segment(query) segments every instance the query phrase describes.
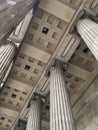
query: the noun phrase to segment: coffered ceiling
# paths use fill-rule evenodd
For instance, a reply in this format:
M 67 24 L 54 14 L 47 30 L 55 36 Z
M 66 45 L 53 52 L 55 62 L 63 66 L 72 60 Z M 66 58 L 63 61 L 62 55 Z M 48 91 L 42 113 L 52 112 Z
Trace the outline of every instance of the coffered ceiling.
M 68 88 L 68 92 L 70 96 L 70 99 L 73 110 L 73 113 L 76 120 L 80 117 L 77 116 L 83 105 L 83 100 L 82 102 L 81 97 L 87 89 L 98 74 L 98 63 L 95 59 L 91 52 L 83 41 L 76 32 L 71 33 L 71 29 L 72 29 L 74 24 L 84 8 L 85 7 L 90 8 L 95 14 L 98 10 L 98 1 L 94 0 L 85 0 L 83 1 L 79 0 L 73 1 L 75 0 L 53 0 L 55 1 L 49 0 L 45 0 L 47 1 L 42 0 L 40 4 L 38 9 L 34 11 L 34 14 L 31 20 L 30 24 L 28 28 L 19 52 L 14 65 L 8 78 L 3 90 L 0 95 L 0 130 L 4 129 L 9 130 L 17 123 L 19 117 L 20 118 L 27 121 L 27 117 L 29 109 L 27 109 L 28 102 L 34 92 L 36 92 L 45 96 L 46 96 L 46 101 L 43 105 L 42 115 L 43 119 L 43 130 L 49 130 L 49 108 L 50 104 L 49 95 L 49 78 L 45 76 L 46 70 L 50 65 L 54 57 L 61 57 L 68 61 L 68 69 L 65 73 L 65 78 Z

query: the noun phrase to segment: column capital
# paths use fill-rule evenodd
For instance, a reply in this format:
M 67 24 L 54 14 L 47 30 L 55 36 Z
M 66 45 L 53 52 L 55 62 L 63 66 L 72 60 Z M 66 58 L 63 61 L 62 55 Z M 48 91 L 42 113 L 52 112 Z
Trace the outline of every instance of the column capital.
M 92 53 L 95 57 L 98 62 L 98 34 L 97 36 L 98 30 L 98 24 L 95 22 L 93 22 L 95 21 L 88 18 L 83 18 L 85 19 L 80 19 L 77 24 L 77 26 L 76 24 L 77 30 L 83 40 Z
M 27 108 L 29 108 L 32 102 L 33 101 L 40 100 L 43 104 L 45 101 L 45 96 L 42 95 L 35 92 L 31 98 L 27 106 Z
M 16 51 L 18 48 L 14 40 L 8 39 L 7 39 L 5 43 L 6 44 L 10 44 L 15 47 Z
M 33 100 L 40 100 L 43 104 L 45 101 L 45 99 L 46 97 L 40 94 L 35 92 L 33 95 L 31 102 Z
M 82 9 L 77 16 L 76 20 L 75 20 L 73 25 L 72 26 L 70 30 L 70 33 L 75 35 L 79 37 L 79 34 L 76 26 L 79 20 L 84 19 L 85 18 L 90 19 L 97 23 L 98 23 L 98 17 L 97 13 L 96 13 L 92 10 L 86 7 Z
M 52 62 L 51 64 L 47 69 L 45 74 L 46 78 L 48 76 L 50 76 L 50 71 L 51 73 L 52 68 L 58 66 L 58 65 L 62 67 L 63 71 L 66 71 L 68 68 L 68 63 L 64 58 L 60 57 L 55 57 Z

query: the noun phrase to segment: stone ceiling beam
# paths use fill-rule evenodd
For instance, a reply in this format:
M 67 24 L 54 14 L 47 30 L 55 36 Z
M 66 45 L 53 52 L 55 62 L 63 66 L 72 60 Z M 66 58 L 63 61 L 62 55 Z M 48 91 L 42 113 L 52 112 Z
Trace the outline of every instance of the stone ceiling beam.
M 13 111 L 18 112 L 19 111 L 14 105 L 12 106 L 8 104 L 0 102 L 0 107 L 6 108 Z
M 4 112 L 5 115 L 17 117 L 19 113 L 16 111 L 11 110 L 0 106 L 0 115 L 2 113 L 3 114 Z
M 69 63 L 69 67 L 67 71 L 67 72 L 76 76 L 84 80 L 87 79 L 87 78 L 90 74 L 90 72 L 80 67 L 73 64 Z M 81 75 L 80 76 L 80 74 L 81 74 Z
M 30 57 L 32 57 L 41 61 L 45 63 L 47 63 L 51 56 L 50 54 L 37 48 L 30 45 L 26 43 L 24 43 L 20 51 L 22 53 Z
M 91 101 L 89 100 L 93 100 L 90 98 L 95 98 L 97 96 L 98 90 L 98 84 L 97 86 L 98 82 L 98 75 L 92 83 L 91 83 L 87 89 L 83 94 L 78 100 L 76 104 L 74 105 L 72 109 L 73 109 L 73 113 L 75 118 L 77 119 L 77 117 L 79 114 L 79 113 L 85 105 L 89 102 Z
M 8 86 L 14 89 L 16 89 L 20 91 L 28 92 L 28 93 L 32 90 L 32 86 L 31 86 L 27 84 L 25 84 L 23 83 L 12 79 L 8 79 L 7 83 L 5 84 Z M 17 87 L 16 88 L 16 86 L 17 86 Z M 28 88 L 28 89 L 27 90 L 27 88 Z
M 81 86 L 82 90 L 76 94 L 72 96 L 74 97 L 72 99 L 71 102 L 72 106 L 76 106 L 75 105 L 80 98 L 83 94 L 85 92 L 86 92 L 87 89 L 95 79 L 98 74 L 98 65 L 87 78 L 86 81 L 87 82 L 84 82 Z
M 1 128 L 0 126 L 0 130 L 10 130 L 2 127 Z
M 49 12 L 57 17 L 61 18 L 62 19 L 67 22 L 71 22 L 70 21 L 75 13 L 75 10 L 66 5 L 63 4 L 56 0 L 45 0 L 47 1 L 41 0 L 40 7 L 41 8 L 46 11 Z M 64 13 L 67 12 L 69 13 Z

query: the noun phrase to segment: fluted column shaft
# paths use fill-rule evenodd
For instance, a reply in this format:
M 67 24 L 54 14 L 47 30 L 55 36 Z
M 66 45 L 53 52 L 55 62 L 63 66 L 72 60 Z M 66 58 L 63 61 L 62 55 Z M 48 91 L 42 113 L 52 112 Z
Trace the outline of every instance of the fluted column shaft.
M 0 44 L 1 42 L 2 44 L 3 40 L 7 39 L 7 38 L 16 27 L 23 19 L 30 10 L 33 9 L 34 6 L 37 1 L 38 0 L 0 0 Z
M 15 44 L 13 43 L 7 42 L 4 44 L 0 45 L 0 81 L 2 81 L 10 65 L 13 60 L 14 57 L 16 53 L 16 49 L 17 51 Z
M 77 25 L 77 29 L 80 35 L 83 39 L 85 43 L 86 43 L 88 47 L 91 51 L 97 60 L 98 60 L 98 24 L 89 19 L 82 19 L 78 21 Z
M 33 101 L 32 100 L 29 113 L 28 117 L 27 126 L 26 130 L 41 130 L 41 100 L 39 99 L 37 99 Z
M 64 77 L 62 67 L 60 63 L 56 63 L 56 65 L 55 66 L 51 68 L 50 81 L 50 130 L 75 130 L 75 129 L 72 113 L 70 104 L 68 95 L 67 90 L 67 88 Z

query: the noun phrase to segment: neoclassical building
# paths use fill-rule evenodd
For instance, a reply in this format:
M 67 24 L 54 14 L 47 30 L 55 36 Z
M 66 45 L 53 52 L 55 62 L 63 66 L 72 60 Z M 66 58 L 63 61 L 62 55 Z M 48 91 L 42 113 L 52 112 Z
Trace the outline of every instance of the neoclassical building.
M 0 0 L 0 130 L 98 130 L 98 0 Z

